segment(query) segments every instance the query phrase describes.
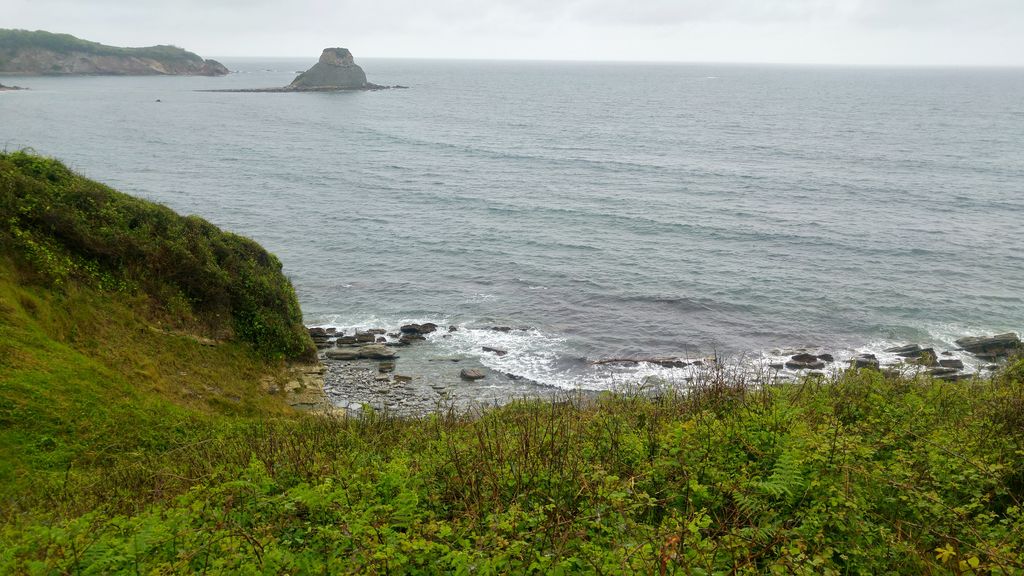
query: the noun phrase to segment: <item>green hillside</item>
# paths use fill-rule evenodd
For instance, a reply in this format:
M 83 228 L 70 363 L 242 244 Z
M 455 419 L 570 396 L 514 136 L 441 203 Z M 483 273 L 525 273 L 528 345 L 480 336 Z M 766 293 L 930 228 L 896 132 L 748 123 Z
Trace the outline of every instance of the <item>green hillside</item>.
M 131 48 L 110 46 L 78 38 L 72 35 L 55 33 L 40 30 L 34 31 L 11 29 L 0 29 L 0 60 L 7 54 L 13 54 L 20 50 L 32 49 L 53 51 L 59 53 L 77 52 L 101 56 L 132 56 L 166 61 L 181 60 L 201 63 L 203 60 L 199 55 L 174 46 L 162 45 L 149 47 Z
M 167 208 L 122 194 L 73 173 L 57 161 L 22 152 L 0 154 L 0 417 L 0 495 L 15 499 L 28 485 L 37 488 L 66 473 L 103 465 L 113 455 L 168 442 L 165 434 L 174 421 L 204 418 L 208 414 L 281 414 L 288 410 L 262 390 L 257 383 L 280 372 L 286 360 L 308 360 L 315 351 L 302 325 L 294 293 L 275 258 L 248 239 L 223 232 L 199 218 L 178 216 Z

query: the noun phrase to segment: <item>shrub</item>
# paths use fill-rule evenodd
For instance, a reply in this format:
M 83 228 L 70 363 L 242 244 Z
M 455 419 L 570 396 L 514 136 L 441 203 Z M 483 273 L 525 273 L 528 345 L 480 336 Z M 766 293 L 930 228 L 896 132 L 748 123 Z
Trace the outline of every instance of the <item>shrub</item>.
M 281 262 L 250 239 L 223 231 L 198 216 L 181 217 L 167 207 L 134 198 L 77 175 L 60 162 L 23 151 L 0 154 L 0 244 L 19 259 L 27 279 L 57 289 L 71 282 L 81 282 L 108 290 L 145 293 L 167 321 L 220 337 L 234 336 L 253 345 L 264 357 L 311 357 L 314 349 L 301 323 L 301 312 L 292 286 L 282 272 Z M 189 305 L 183 317 L 173 318 L 170 314 L 182 314 L 182 301 Z

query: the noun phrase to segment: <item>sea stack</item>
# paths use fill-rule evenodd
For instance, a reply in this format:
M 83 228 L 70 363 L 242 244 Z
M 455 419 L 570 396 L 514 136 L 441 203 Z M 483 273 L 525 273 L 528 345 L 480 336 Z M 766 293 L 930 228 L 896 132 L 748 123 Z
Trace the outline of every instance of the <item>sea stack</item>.
M 348 49 L 335 47 L 324 49 L 317 64 L 297 77 L 287 88 L 294 90 L 336 90 L 363 89 L 367 88 L 366 74 L 361 67 L 355 64 L 353 56 Z

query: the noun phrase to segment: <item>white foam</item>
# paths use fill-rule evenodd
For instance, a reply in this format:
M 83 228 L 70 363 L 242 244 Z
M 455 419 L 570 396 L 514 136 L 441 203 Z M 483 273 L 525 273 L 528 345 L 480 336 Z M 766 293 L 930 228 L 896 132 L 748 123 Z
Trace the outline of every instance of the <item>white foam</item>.
M 580 355 L 566 336 L 535 329 L 515 329 L 504 331 L 463 322 L 452 333 L 445 329 L 453 322 L 449 317 L 390 317 L 372 316 L 355 319 L 340 314 L 320 317 L 315 325 L 349 333 L 381 327 L 394 334 L 402 325 L 431 323 L 439 325 L 438 331 L 426 335 L 426 344 L 436 348 L 432 354 L 455 356 L 472 360 L 489 369 L 560 389 L 610 390 L 652 381 L 669 386 L 686 387 L 692 380 L 701 378 L 714 364 L 714 359 L 694 366 L 694 358 L 679 358 L 691 365 L 680 368 L 645 362 L 594 365 Z M 755 383 L 770 379 L 790 379 L 799 377 L 808 370 L 770 369 L 771 364 L 784 364 L 797 353 L 830 354 L 835 358 L 820 371 L 834 376 L 847 369 L 854 358 L 866 354 L 874 354 L 882 367 L 896 368 L 911 374 L 920 372 L 926 368 L 906 363 L 907 359 L 883 350 L 912 343 L 934 348 L 939 359 L 960 359 L 964 364 L 963 374 L 979 373 L 985 364 L 970 354 L 956 349 L 955 339 L 968 335 L 992 334 L 991 330 L 954 325 L 942 325 L 928 328 L 929 337 L 917 342 L 880 339 L 856 347 L 842 348 L 799 348 L 754 352 L 721 360 L 727 370 L 733 370 Z M 484 347 L 507 351 L 505 355 L 484 351 Z

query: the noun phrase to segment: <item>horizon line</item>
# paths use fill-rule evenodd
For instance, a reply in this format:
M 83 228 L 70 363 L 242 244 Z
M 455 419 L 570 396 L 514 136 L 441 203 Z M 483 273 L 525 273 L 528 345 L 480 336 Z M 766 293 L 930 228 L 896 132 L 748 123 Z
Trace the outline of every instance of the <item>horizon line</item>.
M 547 58 L 462 57 L 386 56 L 360 56 L 359 60 L 403 60 L 471 62 L 522 63 L 580 64 L 688 65 L 713 66 L 775 66 L 853 68 L 934 69 L 1005 69 L 1009 70 L 1024 69 L 1024 64 L 942 63 L 863 63 L 829 62 L 761 61 L 737 61 L 725 60 L 721 61 L 701 60 L 623 60 L 603 59 Z M 272 59 L 287 60 L 316 59 L 320 56 L 212 55 L 212 59 Z

